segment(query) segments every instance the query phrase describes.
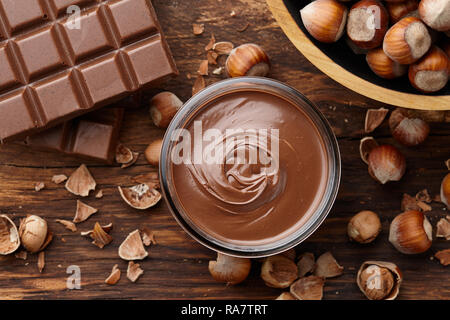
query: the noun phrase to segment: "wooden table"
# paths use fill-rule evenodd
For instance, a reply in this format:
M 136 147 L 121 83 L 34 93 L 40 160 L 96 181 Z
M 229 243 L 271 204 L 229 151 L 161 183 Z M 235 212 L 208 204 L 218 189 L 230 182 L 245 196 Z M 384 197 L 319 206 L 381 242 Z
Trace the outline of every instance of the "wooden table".
M 204 48 L 213 32 L 218 41 L 232 41 L 235 45 L 252 42 L 262 45 L 270 56 L 273 65 L 271 77 L 285 82 L 297 88 L 318 106 L 329 120 L 338 138 L 342 156 L 343 178 L 338 198 L 334 207 L 325 222 L 312 237 L 296 248 L 297 252 L 310 251 L 317 255 L 329 250 L 345 268 L 344 274 L 338 278 L 326 280 L 323 299 L 364 299 L 355 282 L 356 271 L 363 261 L 378 259 L 392 261 L 400 267 L 405 276 L 399 299 L 450 299 L 450 271 L 431 258 L 436 251 L 450 247 L 449 243 L 437 239 L 428 253 L 416 256 L 401 255 L 387 242 L 389 223 L 400 210 L 400 200 L 404 192 L 414 194 L 425 187 L 434 195 L 438 193 L 441 179 L 448 172 L 443 163 L 450 155 L 450 126 L 442 123 L 433 124 L 430 137 L 423 146 L 408 149 L 400 146 L 407 158 L 408 170 L 401 182 L 382 186 L 372 180 L 358 154 L 359 141 L 363 134 L 363 125 L 366 108 L 378 108 L 384 105 L 354 93 L 331 80 L 308 62 L 287 39 L 272 17 L 263 0 L 199 0 L 193 1 L 155 0 L 154 3 L 180 71 L 179 77 L 160 88 L 172 91 L 185 100 L 189 99 L 194 78 L 189 80 L 187 75 L 196 73 L 199 63 L 205 56 Z M 79 226 L 80 231 L 90 229 L 96 221 L 103 223 L 114 222 L 113 242 L 102 250 L 92 245 L 88 240 L 56 223 L 55 219 L 72 219 L 76 206 L 76 197 L 66 191 L 62 185 L 55 185 L 50 180 L 53 175 L 62 173 L 69 175 L 81 164 L 80 160 L 47 152 L 34 152 L 19 145 L 0 146 L 0 212 L 11 216 L 18 225 L 19 219 L 30 213 L 45 217 L 56 236 L 46 251 L 46 265 L 42 274 L 38 273 L 36 255 L 30 255 L 25 262 L 12 256 L 0 258 L 0 299 L 74 298 L 79 299 L 105 298 L 138 299 L 196 298 L 205 299 L 274 299 L 282 291 L 266 287 L 259 276 L 260 264 L 254 261 L 251 276 L 242 284 L 231 288 L 216 282 L 210 277 L 207 264 L 216 254 L 194 241 L 178 226 L 163 202 L 148 212 L 138 212 L 127 206 L 121 199 L 117 190 L 118 185 L 132 185 L 132 177 L 155 170 L 141 156 L 137 164 L 127 169 L 90 162 L 86 162 L 104 195 L 103 199 L 95 199 L 92 195 L 84 201 L 100 210 L 97 214 Z M 125 276 L 127 263 L 118 257 L 117 248 L 128 233 L 144 225 L 156 232 L 157 245 L 151 247 L 149 257 L 140 263 L 145 273 L 134 285 Z M 127 111 L 121 137 L 122 142 L 136 151 L 143 152 L 149 143 L 165 133 L 151 125 L 146 106 L 140 109 Z M 373 244 L 360 245 L 347 241 L 346 226 L 350 216 L 363 209 L 369 209 L 378 212 L 382 219 L 383 231 Z M 82 290 L 68 290 L 66 268 L 74 264 L 81 268 Z M 103 283 L 116 262 L 123 272 L 121 281 L 113 287 Z M 385 123 L 373 133 L 379 141 L 395 144 Z M 433 225 L 447 213 L 442 205 L 434 203 L 433 210 L 428 216 Z M 206 27 L 205 33 L 199 37 L 192 34 L 193 22 L 204 23 Z M 39 192 L 34 191 L 34 183 L 44 181 L 47 187 Z M 224 76 L 209 76 L 206 83 L 218 81 Z M 239 32 L 247 23 L 248 27 L 244 32 Z

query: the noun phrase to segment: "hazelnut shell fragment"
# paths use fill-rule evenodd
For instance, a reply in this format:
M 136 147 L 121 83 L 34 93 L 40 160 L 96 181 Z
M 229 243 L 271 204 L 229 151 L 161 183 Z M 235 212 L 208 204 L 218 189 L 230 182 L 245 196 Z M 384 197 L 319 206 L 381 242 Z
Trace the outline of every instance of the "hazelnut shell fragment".
M 315 266 L 315 259 L 314 254 L 313 254 L 309 252 L 305 252 L 299 256 L 297 264 L 298 272 L 298 277 L 300 278 L 313 271 Z
M 121 275 L 121 272 L 117 264 L 113 266 L 111 274 L 105 279 L 105 283 L 109 285 L 113 285 L 117 284 L 120 279 Z
M 266 258 L 263 263 L 261 269 L 261 277 L 264 281 L 267 286 L 277 288 L 286 288 L 290 286 L 298 277 L 298 270 L 296 264 L 290 259 L 282 255 L 274 255 Z
M 73 220 L 74 223 L 79 223 L 85 221 L 92 215 L 98 212 L 98 209 L 92 207 L 78 200 L 77 201 L 77 207 L 74 219 Z
M 66 182 L 65 187 L 68 191 L 76 195 L 84 197 L 88 196 L 91 190 L 95 190 L 96 184 L 94 179 L 87 168 L 83 163 L 76 171 L 72 173 L 72 174 Z
M 365 122 L 365 133 L 369 133 L 375 130 L 382 123 L 389 111 L 390 110 L 383 108 L 379 108 L 381 109 L 368 109 L 366 113 Z
M 325 252 L 325 253 L 318 257 L 314 270 L 314 275 L 319 277 L 326 278 L 330 278 L 339 276 L 343 273 L 344 267 L 340 266 L 336 260 L 330 252 Z
M 368 158 L 368 157 L 371 151 L 375 148 L 379 146 L 375 139 L 372 137 L 364 137 L 360 142 L 359 150 L 360 152 L 360 156 L 363 162 L 364 162 L 369 165 Z
M 437 224 L 436 237 L 445 238 L 446 240 L 450 240 L 450 216 L 445 217 L 447 218 L 441 218 L 438 222 Z
M 398 296 L 403 277 L 403 276 L 399 268 L 394 264 L 390 262 L 378 261 L 366 261 L 361 266 L 357 275 L 357 284 L 360 289 L 369 300 L 393 300 Z M 392 287 L 390 284 L 392 278 Z M 372 269 L 367 270 L 370 266 Z M 390 275 L 386 272 L 390 272 Z M 390 290 L 386 290 L 389 288 L 390 286 Z M 370 274 L 367 273 L 368 270 Z
M 131 150 L 127 147 L 124 145 L 119 143 L 116 148 L 116 152 L 115 159 L 118 164 L 125 164 L 130 163 L 133 159 L 133 154 Z
M 93 244 L 100 248 L 101 250 L 105 246 L 111 242 L 112 242 L 113 238 L 102 228 L 98 222 L 96 222 L 92 232 L 91 237 L 93 240 L 92 244 Z
M 447 266 L 450 265 L 450 249 L 446 249 L 444 250 L 438 251 L 435 255 L 435 256 L 440 262 L 443 266 Z
M 76 232 L 77 230 L 76 226 L 73 222 L 66 220 L 58 219 L 54 220 L 58 223 L 62 224 L 65 228 L 73 232 Z
M 289 292 L 284 292 L 280 294 L 275 300 L 298 300 Z
M 62 174 L 58 175 L 54 175 L 52 178 L 52 182 L 56 184 L 59 184 L 67 180 L 69 178 L 66 175 Z
M 161 194 L 156 190 L 151 188 L 145 184 L 142 184 L 126 188 L 118 187 L 119 192 L 123 200 L 130 206 L 136 209 L 141 210 L 145 210 L 150 208 L 157 204 L 161 199 Z
M 21 243 L 20 240 L 19 232 L 16 226 L 12 220 L 8 216 L 4 215 L 0 215 L 0 255 L 6 255 L 10 254 L 14 252 L 19 248 Z
M 440 192 L 440 196 L 442 203 L 444 203 L 450 210 L 450 174 L 449 172 L 443 179 L 441 183 Z
M 251 259 L 232 257 L 221 253 L 217 253 L 217 258 L 214 262 L 213 260 L 209 261 L 208 269 L 213 278 L 217 281 L 226 283 L 228 285 L 235 285 L 240 283 L 244 281 L 247 277 L 250 271 L 251 267 Z
M 369 243 L 373 241 L 377 237 L 381 230 L 381 222 L 377 214 L 372 211 L 365 210 L 358 213 L 352 217 L 348 224 L 347 228 L 347 232 L 350 239 L 363 244 Z
M 148 256 L 148 252 L 145 250 L 139 230 L 135 230 L 130 233 L 120 246 L 118 250 L 118 253 L 121 258 L 128 261 L 133 260 L 142 260 Z
M 39 252 L 37 265 L 38 267 L 39 272 L 42 273 L 43 270 L 45 266 L 45 253 L 46 252 L 43 251 Z
M 135 282 L 137 281 L 140 276 L 144 273 L 144 270 L 140 268 L 140 265 L 131 261 L 130 260 L 128 265 L 127 272 L 127 277 L 130 281 Z
M 406 211 L 396 216 L 390 225 L 389 240 L 397 250 L 405 254 L 418 254 L 426 251 L 431 247 L 432 241 L 432 227 L 430 223 L 423 213 L 418 211 Z
M 299 300 L 322 300 L 323 294 L 323 287 L 325 282 L 324 278 L 312 275 L 310 276 L 301 278 L 294 282 L 290 287 L 290 292 L 293 296 Z

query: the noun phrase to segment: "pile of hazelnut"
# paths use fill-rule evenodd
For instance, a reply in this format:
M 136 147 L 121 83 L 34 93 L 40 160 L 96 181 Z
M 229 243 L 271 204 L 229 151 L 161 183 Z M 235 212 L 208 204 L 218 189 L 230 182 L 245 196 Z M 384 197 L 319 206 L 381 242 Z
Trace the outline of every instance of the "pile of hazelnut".
M 366 54 L 366 60 L 371 70 L 381 78 L 390 79 L 401 77 L 407 73 L 412 86 L 422 92 L 427 93 L 438 91 L 445 87 L 448 81 L 450 70 L 450 0 L 386 0 L 384 4 L 377 0 L 362 0 L 353 4 L 350 9 L 342 2 L 347 0 L 315 0 L 303 8 L 300 13 L 304 25 L 307 30 L 316 40 L 327 43 L 337 42 L 346 32 L 346 41 L 355 54 Z

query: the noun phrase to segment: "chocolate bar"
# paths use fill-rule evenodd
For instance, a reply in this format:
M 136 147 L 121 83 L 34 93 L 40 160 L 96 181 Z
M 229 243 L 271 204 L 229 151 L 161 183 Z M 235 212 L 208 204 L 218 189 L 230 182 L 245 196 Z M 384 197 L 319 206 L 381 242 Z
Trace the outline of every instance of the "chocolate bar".
M 150 0 L 0 0 L 0 141 L 3 142 L 28 136 L 116 101 L 132 93 L 156 83 L 169 76 L 177 74 L 176 66 L 164 38 L 152 6 Z M 80 8 L 78 14 L 76 8 Z
M 106 108 L 94 112 L 74 120 L 68 121 L 63 124 L 34 135 L 25 139 L 25 144 L 40 149 L 51 150 L 78 157 L 99 160 L 103 162 L 112 163 L 114 160 L 115 152 L 119 137 L 120 129 L 125 109 L 117 107 L 118 108 Z

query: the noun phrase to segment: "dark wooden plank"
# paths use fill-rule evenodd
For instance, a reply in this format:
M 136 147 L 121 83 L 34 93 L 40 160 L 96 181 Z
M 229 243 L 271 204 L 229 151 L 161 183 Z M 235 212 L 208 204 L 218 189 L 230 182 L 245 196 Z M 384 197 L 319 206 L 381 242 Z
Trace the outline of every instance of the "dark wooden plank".
M 327 220 L 311 238 L 296 248 L 297 252 L 310 251 L 317 255 L 330 250 L 345 268 L 344 276 L 326 281 L 324 299 L 364 299 L 355 282 L 356 271 L 364 260 L 381 259 L 396 262 L 406 275 L 399 299 L 450 299 L 450 282 L 448 270 L 429 258 L 438 250 L 448 248 L 448 242 L 436 239 L 430 252 L 417 256 L 406 256 L 397 252 L 387 241 L 389 223 L 400 210 L 401 195 L 405 192 L 413 194 L 426 187 L 433 194 L 438 193 L 440 181 L 447 171 L 442 161 L 450 157 L 450 127 L 445 124 L 433 124 L 431 137 L 419 148 L 400 147 L 407 157 L 408 170 L 402 182 L 380 186 L 369 177 L 366 165 L 359 159 L 358 150 L 366 108 L 371 107 L 377 108 L 384 105 L 354 93 L 329 79 L 308 62 L 288 41 L 271 16 L 263 0 L 198 0 L 193 7 L 191 1 L 158 0 L 154 3 L 180 70 L 180 76 L 159 89 L 172 90 L 184 100 L 189 99 L 194 79 L 187 79 L 187 74 L 195 75 L 211 33 L 215 34 L 218 41 L 231 41 L 236 44 L 252 42 L 262 45 L 270 55 L 273 66 L 271 77 L 285 82 L 297 88 L 318 106 L 327 117 L 338 137 L 342 154 L 343 178 L 337 201 Z M 123 203 L 117 191 L 117 185 L 132 185 L 132 177 L 155 170 L 141 157 L 136 165 L 126 170 L 93 162 L 86 162 L 105 196 L 96 200 L 92 195 L 85 201 L 101 211 L 79 226 L 79 230 L 89 230 L 96 221 L 114 223 L 113 242 L 101 251 L 77 233 L 72 233 L 54 221 L 58 218 L 70 219 L 74 216 L 77 198 L 65 191 L 64 187 L 50 182 L 52 175 L 63 173 L 68 175 L 81 164 L 80 160 L 48 152 L 36 152 L 21 146 L 9 145 L 0 147 L 0 212 L 13 216 L 16 223 L 28 213 L 44 216 L 57 237 L 46 251 L 46 266 L 43 273 L 39 274 L 36 266 L 37 256 L 31 254 L 25 262 L 10 256 L 0 258 L 0 298 L 75 298 L 80 299 L 103 298 L 158 299 L 200 298 L 204 299 L 275 298 L 282 291 L 266 287 L 259 276 L 260 266 L 255 260 L 249 280 L 232 288 L 213 281 L 207 270 L 208 261 L 215 257 L 215 253 L 198 244 L 181 230 L 163 202 L 148 212 L 137 212 Z M 134 285 L 125 278 L 126 263 L 118 257 L 117 248 L 128 233 L 144 225 L 155 231 L 158 244 L 150 249 L 150 257 L 140 263 L 145 273 Z M 127 111 L 120 140 L 136 151 L 143 152 L 147 144 L 165 133 L 152 125 L 148 115 L 147 105 L 140 109 Z M 363 209 L 375 210 L 382 217 L 383 231 L 374 243 L 364 246 L 348 242 L 346 235 L 346 226 L 350 216 Z M 82 290 L 67 290 L 66 285 L 66 267 L 77 264 L 81 269 Z M 103 282 L 117 262 L 123 272 L 122 278 L 116 286 L 110 287 Z M 428 214 L 433 225 L 448 212 L 441 205 L 433 203 L 433 211 Z M 385 124 L 373 134 L 382 142 L 394 143 Z M 206 31 L 202 36 L 194 36 L 191 31 L 192 22 L 205 23 Z M 34 182 L 44 181 L 48 187 L 39 192 L 34 192 Z M 206 81 L 211 84 L 224 76 L 209 76 Z M 244 32 L 237 31 L 248 22 L 250 27 Z M 235 17 L 229 16 L 233 9 L 236 13 Z

